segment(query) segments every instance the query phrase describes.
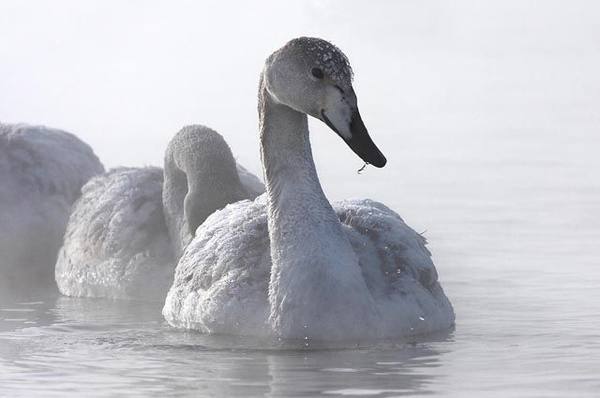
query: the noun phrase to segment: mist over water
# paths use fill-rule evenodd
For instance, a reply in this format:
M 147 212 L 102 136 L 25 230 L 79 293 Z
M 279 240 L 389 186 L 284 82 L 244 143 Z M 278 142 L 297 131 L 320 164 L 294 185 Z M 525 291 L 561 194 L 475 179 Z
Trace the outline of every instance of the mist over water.
M 160 305 L 118 301 L 73 299 L 33 288 L 0 293 L 0 396 L 109 396 L 125 392 L 140 396 L 205 395 L 392 396 L 430 394 L 445 396 L 594 396 L 600 388 L 600 303 L 597 243 L 600 234 L 599 115 L 600 85 L 599 7 L 593 2 L 436 2 L 381 2 L 376 5 L 356 2 L 316 1 L 293 5 L 276 2 L 200 4 L 190 2 L 164 3 L 78 2 L 26 3 L 5 0 L 0 7 L 0 50 L 6 55 L 0 63 L 0 121 L 39 123 L 70 130 L 90 144 L 106 166 L 161 164 L 166 143 L 181 126 L 190 123 L 205 123 L 223 134 L 241 163 L 260 174 L 256 112 L 257 79 L 266 55 L 295 35 L 316 35 L 332 40 L 351 58 L 362 116 L 373 138 L 390 162 L 385 168 L 355 172 L 363 164 L 321 122 L 311 121 L 313 149 L 321 181 L 330 198 L 369 197 L 385 203 L 428 238 L 442 285 L 457 311 L 456 329 L 446 335 L 418 341 L 386 342 L 359 349 L 309 350 L 302 346 L 278 348 L 264 342 L 178 331 L 168 327 L 160 316 Z

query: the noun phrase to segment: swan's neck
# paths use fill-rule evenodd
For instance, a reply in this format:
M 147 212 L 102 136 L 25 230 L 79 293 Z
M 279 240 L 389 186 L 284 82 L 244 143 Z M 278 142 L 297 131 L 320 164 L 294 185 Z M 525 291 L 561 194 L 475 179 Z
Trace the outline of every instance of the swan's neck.
M 182 254 L 184 249 L 192 238 L 184 216 L 184 202 L 187 192 L 187 179 L 185 173 L 177 168 L 173 158 L 167 155 L 165 161 L 163 190 L 162 194 L 163 202 L 163 209 L 169 236 L 175 257 L 175 262 Z
M 285 337 L 305 337 L 328 338 L 340 330 L 340 325 L 345 323 L 336 313 L 350 305 L 355 307 L 351 319 L 356 320 L 356 312 L 367 311 L 363 303 L 371 303 L 364 298 L 368 292 L 360 271 L 357 258 L 335 212 L 326 197 L 319 182 L 312 155 L 306 115 L 276 102 L 263 87 L 259 106 L 261 137 L 261 151 L 268 196 L 268 215 L 272 265 L 269 298 L 271 310 L 270 321 L 276 333 Z M 354 303 L 353 295 L 357 295 L 361 298 Z
M 319 213 L 319 224 L 326 223 L 332 224 L 339 229 L 339 221 L 323 191 L 318 178 L 312 155 L 306 115 L 298 112 L 284 105 L 278 104 L 269 99 L 265 105 L 261 126 L 261 152 L 268 196 L 270 212 L 269 216 L 275 221 L 281 222 L 292 219 L 303 224 L 309 223 L 314 228 L 313 214 Z
M 236 167 L 236 163 L 225 141 L 215 132 L 190 128 L 185 128 L 173 138 L 168 147 L 165 156 L 163 194 L 163 207 L 169 234 L 176 258 L 179 258 L 195 234 L 196 229 L 214 212 L 231 203 L 244 199 L 247 195 L 240 182 Z

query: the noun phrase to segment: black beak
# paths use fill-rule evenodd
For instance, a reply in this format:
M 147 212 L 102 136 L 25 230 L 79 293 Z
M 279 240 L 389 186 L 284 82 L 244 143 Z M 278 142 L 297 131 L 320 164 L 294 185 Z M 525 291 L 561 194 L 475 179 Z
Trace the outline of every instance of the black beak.
M 351 138 L 347 139 L 341 135 L 327 117 L 324 111 L 320 111 L 325 123 L 341 137 L 353 151 L 355 153 L 365 162 L 379 168 L 384 167 L 387 161 L 385 157 L 371 139 L 359 113 L 358 109 L 353 110 L 350 127 Z

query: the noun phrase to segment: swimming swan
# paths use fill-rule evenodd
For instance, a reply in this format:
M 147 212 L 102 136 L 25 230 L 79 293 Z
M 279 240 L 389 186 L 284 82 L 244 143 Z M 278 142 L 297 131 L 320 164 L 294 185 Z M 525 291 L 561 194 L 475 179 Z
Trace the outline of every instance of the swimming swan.
M 1 284 L 8 288 L 22 286 L 21 283 L 32 283 L 39 287 L 44 286 L 53 287 L 53 267 L 60 247 L 72 204 L 79 196 L 83 185 L 93 176 L 103 172 L 104 168 L 90 147 L 72 134 L 63 131 L 42 126 L 33 126 L 22 124 L 0 124 L 0 266 Z
M 174 281 L 163 308 L 163 316 L 172 326 L 214 333 L 266 336 L 296 339 L 339 340 L 401 337 L 447 329 L 454 323 L 454 312 L 437 279 L 437 273 L 423 238 L 404 223 L 397 214 L 382 204 L 369 200 L 345 201 L 331 205 L 324 194 L 317 176 L 310 147 L 307 114 L 323 121 L 363 160 L 377 167 L 383 167 L 387 160 L 371 140 L 360 116 L 352 84 L 352 72 L 346 57 L 338 48 L 323 40 L 314 38 L 298 38 L 289 42 L 267 59 L 260 79 L 259 108 L 261 153 L 267 191 L 255 200 L 234 203 L 213 214 L 196 230 L 196 234 L 177 265 Z
M 227 144 L 219 134 L 205 126 L 186 126 L 170 142 L 165 153 L 164 170 L 155 167 L 135 168 L 117 168 L 93 179 L 84 186 L 82 196 L 74 206 L 56 265 L 56 281 L 61 293 L 68 296 L 155 300 L 163 301 L 173 278 L 174 267 L 183 249 L 191 239 L 195 230 L 211 213 L 227 204 L 244 199 L 252 199 L 264 191 L 263 183 L 236 163 Z

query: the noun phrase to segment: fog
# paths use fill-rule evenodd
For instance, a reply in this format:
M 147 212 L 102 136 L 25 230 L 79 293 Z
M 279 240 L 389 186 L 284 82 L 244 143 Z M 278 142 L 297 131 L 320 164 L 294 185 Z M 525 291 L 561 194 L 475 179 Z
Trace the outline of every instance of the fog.
M 258 2 L 150 2 L 4 1 L 0 5 L 0 121 L 45 124 L 74 132 L 92 146 L 106 166 L 160 164 L 167 141 L 182 125 L 204 123 L 225 135 L 239 161 L 259 173 L 256 98 L 258 77 L 265 57 L 289 39 L 301 35 L 319 36 L 333 41 L 348 55 L 355 70 L 355 87 L 365 122 L 391 163 L 385 173 L 399 172 L 404 154 L 419 142 L 445 142 L 430 149 L 445 151 L 439 157 L 458 152 L 465 142 L 484 140 L 490 136 L 545 129 L 551 142 L 557 134 L 579 140 L 592 140 L 600 120 L 597 107 L 600 96 L 600 28 L 597 2 L 525 1 L 481 2 L 476 1 L 440 2 L 401 1 L 361 2 L 356 1 Z M 312 121 L 313 139 L 317 160 L 326 182 L 355 171 L 361 164 L 320 122 Z M 560 156 L 593 157 L 577 146 L 561 148 Z
M 329 198 L 369 197 L 385 203 L 428 239 L 439 280 L 456 313 L 456 328 L 440 336 L 339 351 L 278 350 L 250 340 L 178 331 L 166 325 L 160 310 L 163 303 L 61 297 L 53 282 L 57 247 L 64 225 L 29 221 L 46 207 L 61 206 L 64 223 L 72 203 L 42 199 L 40 208 L 0 212 L 0 228 L 9 249 L 36 255 L 49 242 L 50 254 L 39 254 L 51 291 L 14 284 L 5 269 L 0 277 L 0 396 L 108 396 L 128 391 L 139 396 L 195 394 L 238 396 L 398 395 L 485 396 L 595 396 L 599 388 L 600 273 L 597 250 L 600 233 L 600 77 L 600 4 L 596 1 L 326 1 L 44 1 L 1 0 L 0 5 L 0 123 L 41 124 L 70 131 L 89 143 L 106 167 L 161 165 L 168 140 L 185 124 L 206 124 L 224 135 L 240 163 L 261 176 L 256 107 L 259 75 L 266 56 L 295 36 L 318 36 L 332 41 L 347 54 L 355 72 L 354 86 L 363 120 L 389 162 L 384 169 L 369 168 L 357 175 L 363 162 L 321 121 L 310 120 L 311 138 L 320 179 Z M 0 181 L 11 202 L 27 204 L 28 192 Z M 39 145 L 24 159 L 36 163 L 54 152 Z M 16 172 L 6 161 L 5 176 Z M 0 246 L 1 262 L 10 259 Z M 54 173 L 61 182 L 65 173 Z
M 386 168 L 356 175 L 362 163 L 321 121 L 311 120 L 313 149 L 321 181 L 329 198 L 370 197 L 386 203 L 401 214 L 417 231 L 428 230 L 434 249 L 439 242 L 470 245 L 477 236 L 497 236 L 498 245 L 516 246 L 525 226 L 482 224 L 471 207 L 493 205 L 504 219 L 516 219 L 518 211 L 528 211 L 522 219 L 528 227 L 544 225 L 547 231 L 558 231 L 557 227 L 566 224 L 585 230 L 596 226 L 587 222 L 600 214 L 598 208 L 568 192 L 598 192 L 600 104 L 600 7 L 594 1 L 550 1 L 458 2 L 383 1 L 379 2 L 325 1 L 287 2 L 153 2 L 3 1 L 0 5 L 0 121 L 7 123 L 25 122 L 61 128 L 74 133 L 90 144 L 107 167 L 162 165 L 164 148 L 173 134 L 186 124 L 204 123 L 224 135 L 241 164 L 261 176 L 256 109 L 258 79 L 265 57 L 291 38 L 306 34 L 330 39 L 348 55 L 355 72 L 355 87 L 362 116 L 373 138 L 389 160 Z M 543 194 L 549 190 L 563 190 L 566 196 L 550 205 Z M 434 209 L 441 205 L 451 207 L 451 212 Z M 448 225 L 463 224 L 460 231 Z M 473 216 L 473 224 L 463 222 Z

